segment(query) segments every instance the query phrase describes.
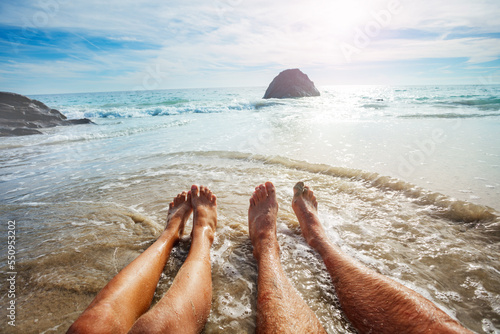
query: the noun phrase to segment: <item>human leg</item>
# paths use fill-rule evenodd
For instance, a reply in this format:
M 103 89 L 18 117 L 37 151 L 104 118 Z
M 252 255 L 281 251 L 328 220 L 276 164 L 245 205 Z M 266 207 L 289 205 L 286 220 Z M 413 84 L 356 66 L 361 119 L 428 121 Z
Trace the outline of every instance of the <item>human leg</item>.
M 208 188 L 201 186 L 200 188 L 193 186 L 190 193 L 191 201 L 194 212 L 193 224 L 192 241 L 188 256 L 177 274 L 171 287 L 158 303 L 149 311 L 139 318 L 129 333 L 199 333 L 203 328 L 210 313 L 212 296 L 212 283 L 210 257 L 210 248 L 213 243 L 217 221 L 216 198 Z
M 301 182 L 295 185 L 292 207 L 299 221 L 302 232 L 308 244 L 320 254 L 333 281 L 342 309 L 355 328 L 362 333 L 471 333 L 428 300 L 419 294 L 389 278 L 371 270 L 342 252 L 339 248 L 330 242 L 319 219 L 317 209 L 318 204 L 316 198 L 311 190 Z
M 278 207 L 274 185 L 268 181 L 265 185 L 258 186 L 250 199 L 249 216 L 249 234 L 254 249 L 253 253 L 258 265 L 257 312 L 257 333 L 325 333 L 325 331 L 314 313 L 307 305 L 286 277 L 279 258 L 279 246 L 276 234 L 276 223 Z
M 69 329 L 67 333 L 120 333 L 127 332 L 138 318 L 149 308 L 160 276 L 167 261 L 172 248 L 178 241 L 183 232 L 184 226 L 192 211 L 191 199 L 186 192 L 182 192 L 170 203 L 166 228 L 159 238 L 138 257 L 118 273 L 98 294 L 88 307 Z

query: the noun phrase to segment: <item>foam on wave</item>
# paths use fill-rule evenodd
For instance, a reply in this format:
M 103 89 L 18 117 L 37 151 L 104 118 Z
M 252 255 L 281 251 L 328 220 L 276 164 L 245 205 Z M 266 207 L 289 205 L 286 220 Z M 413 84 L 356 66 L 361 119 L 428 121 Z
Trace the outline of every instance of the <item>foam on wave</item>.
M 430 215 L 455 222 L 473 225 L 487 223 L 492 226 L 500 227 L 500 218 L 498 214 L 494 209 L 464 201 L 454 199 L 442 194 L 430 191 L 419 187 L 411 183 L 395 178 L 357 169 L 342 167 L 336 167 L 324 164 L 317 164 L 295 160 L 279 156 L 269 156 L 257 155 L 249 153 L 222 151 L 210 152 L 192 152 L 189 154 L 196 154 L 204 156 L 216 156 L 220 158 L 253 160 L 261 162 L 265 164 L 273 164 L 290 169 L 305 171 L 311 173 L 362 181 L 365 186 L 378 188 L 387 191 L 395 191 L 400 193 L 411 200 L 416 204 L 427 208 Z

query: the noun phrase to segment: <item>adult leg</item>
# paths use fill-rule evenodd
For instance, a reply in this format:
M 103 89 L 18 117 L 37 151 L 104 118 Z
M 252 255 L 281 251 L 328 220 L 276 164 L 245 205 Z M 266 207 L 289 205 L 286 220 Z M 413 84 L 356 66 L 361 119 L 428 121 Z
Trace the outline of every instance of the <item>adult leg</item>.
M 265 185 L 258 186 L 250 199 L 249 216 L 249 232 L 251 241 L 253 245 L 253 253 L 258 265 L 257 312 L 257 333 L 326 333 L 316 316 L 303 300 L 287 278 L 282 268 L 279 256 L 279 246 L 276 233 L 276 223 L 278 207 L 274 185 L 268 181 Z
M 212 283 L 210 257 L 210 248 L 213 242 L 217 223 L 216 198 L 208 188 L 192 186 L 190 194 L 192 207 L 194 211 L 192 241 L 188 256 L 175 278 L 170 288 L 158 303 L 149 311 L 139 318 L 129 333 L 199 333 L 203 328 L 210 313 L 212 297 Z
M 371 270 L 345 254 L 336 246 L 329 241 L 318 217 L 317 210 L 318 203 L 312 191 L 300 181 L 294 188 L 292 207 L 299 221 L 302 232 L 309 245 L 319 252 L 333 281 L 342 309 L 355 328 L 364 333 L 471 333 L 428 300 L 419 294 L 389 278 Z
M 166 229 L 156 241 L 138 257 L 118 273 L 98 294 L 88 307 L 69 329 L 67 333 L 123 333 L 128 331 L 139 317 L 149 308 L 159 279 L 173 246 L 177 243 L 183 231 L 185 223 L 192 212 L 191 199 L 185 191 L 176 197 L 169 207 Z

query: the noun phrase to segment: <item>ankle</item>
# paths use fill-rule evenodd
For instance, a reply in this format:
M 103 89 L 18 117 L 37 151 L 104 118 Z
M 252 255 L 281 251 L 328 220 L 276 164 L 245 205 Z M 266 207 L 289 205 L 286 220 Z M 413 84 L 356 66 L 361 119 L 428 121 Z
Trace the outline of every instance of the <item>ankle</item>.
M 208 224 L 206 225 L 198 225 L 193 227 L 192 236 L 194 241 L 195 240 L 201 239 L 203 240 L 207 240 L 212 244 L 214 240 L 215 234 L 214 230 Z
M 314 249 L 319 252 L 323 249 L 328 245 L 328 241 L 326 237 L 311 237 L 307 240 L 306 240 L 309 245 Z
M 317 215 L 314 213 L 309 212 L 307 214 L 300 216 L 299 220 L 302 232 L 303 235 L 309 245 L 315 249 L 322 246 L 324 243 L 328 243 L 329 240 L 323 227 Z
M 170 225 L 165 228 L 160 237 L 161 238 L 170 239 L 174 241 L 175 242 L 179 241 L 182 235 L 182 232 L 177 225 L 176 227 Z
M 253 255 L 257 262 L 264 258 L 277 257 L 279 260 L 280 247 L 276 237 L 270 237 L 269 236 L 265 237 L 259 238 L 257 242 L 253 243 Z
M 314 249 L 319 253 L 322 258 L 325 258 L 325 256 L 330 256 L 335 253 L 336 254 L 341 253 L 340 248 L 332 243 L 328 238 L 323 238 L 325 239 L 315 240 L 311 246 Z

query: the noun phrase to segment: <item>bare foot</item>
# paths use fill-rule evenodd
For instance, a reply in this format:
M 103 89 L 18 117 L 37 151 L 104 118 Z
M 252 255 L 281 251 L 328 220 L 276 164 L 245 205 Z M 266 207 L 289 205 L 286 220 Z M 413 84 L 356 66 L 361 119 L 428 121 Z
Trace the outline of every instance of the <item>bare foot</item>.
M 169 205 L 169 208 L 167 218 L 167 222 L 165 230 L 173 230 L 177 232 L 179 239 L 182 235 L 184 230 L 185 224 L 191 214 L 192 210 L 191 199 L 189 193 L 183 192 L 177 195 Z
M 298 182 L 294 187 L 294 196 L 292 202 L 292 207 L 299 221 L 302 233 L 307 242 L 311 247 L 316 248 L 323 242 L 328 240 L 322 225 L 318 217 L 317 210 L 318 204 L 312 190 L 302 182 Z
M 216 197 L 211 190 L 203 186 L 199 188 L 195 185 L 193 185 L 189 194 L 191 198 L 191 204 L 194 210 L 193 227 L 192 236 L 194 237 L 199 234 L 206 235 L 211 243 L 213 242 L 217 223 L 217 210 Z
M 261 252 L 271 249 L 274 252 L 279 252 L 279 246 L 276 234 L 276 225 L 278 208 L 278 204 L 276 198 L 276 193 L 274 185 L 270 182 L 266 182 L 265 185 L 262 184 L 255 188 L 255 190 L 250 200 L 250 204 L 248 213 L 249 225 L 249 233 L 252 244 L 254 248 L 254 257 L 259 260 Z

